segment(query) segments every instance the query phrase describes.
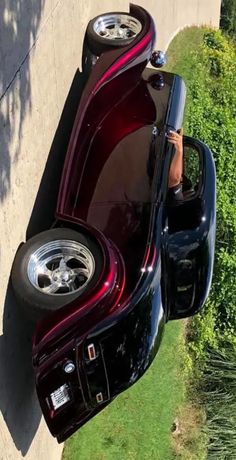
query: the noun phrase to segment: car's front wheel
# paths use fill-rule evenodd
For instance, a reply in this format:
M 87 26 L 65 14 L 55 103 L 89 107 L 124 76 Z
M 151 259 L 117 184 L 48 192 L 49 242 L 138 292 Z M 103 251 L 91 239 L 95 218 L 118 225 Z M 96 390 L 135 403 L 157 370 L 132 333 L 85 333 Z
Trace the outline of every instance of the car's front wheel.
M 43 232 L 33 237 L 20 247 L 13 262 L 11 278 L 14 291 L 18 300 L 31 317 L 31 318 L 38 319 L 46 315 L 47 313 L 55 311 L 71 302 L 75 299 L 91 290 L 99 280 L 103 267 L 103 253 L 98 243 L 92 239 L 89 235 L 80 233 L 70 229 L 58 228 Z

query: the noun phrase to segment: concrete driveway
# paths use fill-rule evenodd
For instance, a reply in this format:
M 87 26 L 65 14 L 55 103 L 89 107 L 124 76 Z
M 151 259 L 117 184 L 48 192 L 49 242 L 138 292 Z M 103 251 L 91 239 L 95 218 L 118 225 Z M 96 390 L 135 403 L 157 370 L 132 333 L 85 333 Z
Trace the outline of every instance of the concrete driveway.
M 14 255 L 18 246 L 25 238 L 47 227 L 52 219 L 58 181 L 53 179 L 59 176 L 68 138 L 83 82 L 79 71 L 83 36 L 88 20 L 97 14 L 111 10 L 128 10 L 128 1 L 122 0 L 116 1 L 102 0 L 98 2 L 86 0 L 2 0 L 0 12 L 0 204 L 1 217 L 0 224 L 1 237 L 0 260 L 0 315 L 2 319 L 0 336 L 0 460 L 6 460 L 23 458 L 38 460 L 44 459 L 52 460 L 60 458 L 62 447 L 49 435 L 42 417 L 35 393 L 31 362 L 31 345 L 32 327 L 22 316 L 11 291 L 9 283 L 9 275 Z M 218 26 L 219 20 L 220 0 L 154 0 L 140 1 L 136 1 L 151 11 L 156 20 L 158 37 L 158 49 L 165 48 L 177 31 L 187 25 L 204 23 Z M 64 107 L 63 116 L 59 122 Z

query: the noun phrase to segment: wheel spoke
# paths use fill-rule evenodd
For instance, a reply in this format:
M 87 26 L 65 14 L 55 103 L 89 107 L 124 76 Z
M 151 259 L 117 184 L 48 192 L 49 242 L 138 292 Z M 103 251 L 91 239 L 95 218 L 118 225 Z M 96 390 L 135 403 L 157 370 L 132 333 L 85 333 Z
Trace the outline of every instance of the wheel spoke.
M 111 30 L 107 28 L 104 28 L 101 32 L 100 34 L 101 36 L 106 38 L 107 37 L 111 34 Z
M 45 287 L 41 288 L 44 293 L 49 294 L 53 294 L 55 293 L 60 289 L 61 285 L 59 282 L 52 282 L 50 285 Z
M 67 266 L 66 261 L 64 256 L 62 256 L 62 257 L 59 264 L 59 268 L 62 272 L 63 271 L 67 269 Z
M 89 270 L 87 268 L 83 268 L 80 267 L 73 269 L 74 274 L 79 275 L 81 274 L 87 277 L 89 276 Z
M 46 265 L 43 266 L 42 265 L 37 273 L 38 277 L 39 277 L 43 276 L 48 278 L 50 280 L 52 279 L 52 275 L 53 271 L 49 269 L 48 269 Z
M 74 259 L 74 256 L 72 255 L 64 255 L 63 258 L 66 264 L 68 263 L 66 262 L 68 262 L 72 259 Z
M 122 36 L 123 32 L 120 28 L 120 25 L 122 24 L 118 23 L 115 25 L 114 31 L 114 35 L 115 39 L 116 37 L 120 38 Z
M 66 284 L 67 289 L 68 287 L 68 292 L 74 292 L 75 291 L 75 287 L 74 282 L 69 282 L 67 283 Z

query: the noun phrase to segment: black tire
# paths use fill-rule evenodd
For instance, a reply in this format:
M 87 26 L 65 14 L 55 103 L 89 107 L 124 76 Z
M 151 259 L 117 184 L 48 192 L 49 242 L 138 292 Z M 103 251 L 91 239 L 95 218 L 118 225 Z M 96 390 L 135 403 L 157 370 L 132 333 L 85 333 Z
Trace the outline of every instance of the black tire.
M 88 79 L 91 73 L 91 71 L 96 62 L 98 58 L 99 57 L 95 55 L 91 52 L 86 40 L 84 40 L 82 58 L 82 70 L 85 81 Z
M 134 16 L 129 13 L 119 12 L 110 12 L 112 13 L 107 13 L 97 16 L 91 20 L 88 24 L 86 32 L 86 40 L 89 48 L 91 52 L 94 56 L 100 56 L 104 52 L 108 50 L 125 46 L 131 44 L 135 37 L 128 38 L 124 39 L 107 39 L 103 37 L 98 35 L 94 30 L 94 25 L 96 21 L 100 18 L 104 16 L 113 15 L 125 15 L 135 19 Z
M 62 228 L 56 228 L 38 234 L 30 239 L 19 247 L 14 259 L 11 274 L 12 286 L 17 300 L 24 310 L 27 316 L 34 321 L 41 319 L 50 313 L 54 312 L 82 296 L 94 287 L 97 283 L 102 273 L 104 260 L 102 251 L 98 243 L 88 235 L 80 233 L 70 229 Z M 35 287 L 29 279 L 27 270 L 30 257 L 35 251 L 47 243 L 63 239 L 61 240 L 71 240 L 80 243 L 84 246 L 89 249 L 93 257 L 95 264 L 93 275 L 84 288 L 76 292 L 67 293 L 62 295 L 51 295 L 43 292 Z

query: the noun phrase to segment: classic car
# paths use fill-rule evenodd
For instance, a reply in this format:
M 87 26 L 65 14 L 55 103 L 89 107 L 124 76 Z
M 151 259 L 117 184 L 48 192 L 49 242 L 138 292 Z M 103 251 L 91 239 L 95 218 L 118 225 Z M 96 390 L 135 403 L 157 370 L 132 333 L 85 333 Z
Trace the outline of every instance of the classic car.
M 182 127 L 186 92 L 184 81 L 180 76 L 158 70 L 166 62 L 164 53 L 153 50 L 155 39 L 154 19 L 142 8 L 131 4 L 129 13 L 106 13 L 89 21 L 84 41 L 83 70 L 88 77 L 78 107 L 64 163 L 53 227 L 29 239 L 17 251 L 12 269 L 12 284 L 19 302 L 37 320 L 32 352 L 38 398 L 50 431 L 60 443 L 105 407 L 120 393 L 135 383 L 147 370 L 158 352 L 166 321 L 192 316 L 201 309 L 209 293 L 213 268 L 215 229 L 215 171 L 211 151 L 202 141 L 184 136 L 184 175 L 188 180 L 181 200 L 176 201 L 168 199 L 168 176 L 175 149 L 167 137 L 169 131 L 176 132 Z M 152 67 L 146 67 L 150 60 Z

